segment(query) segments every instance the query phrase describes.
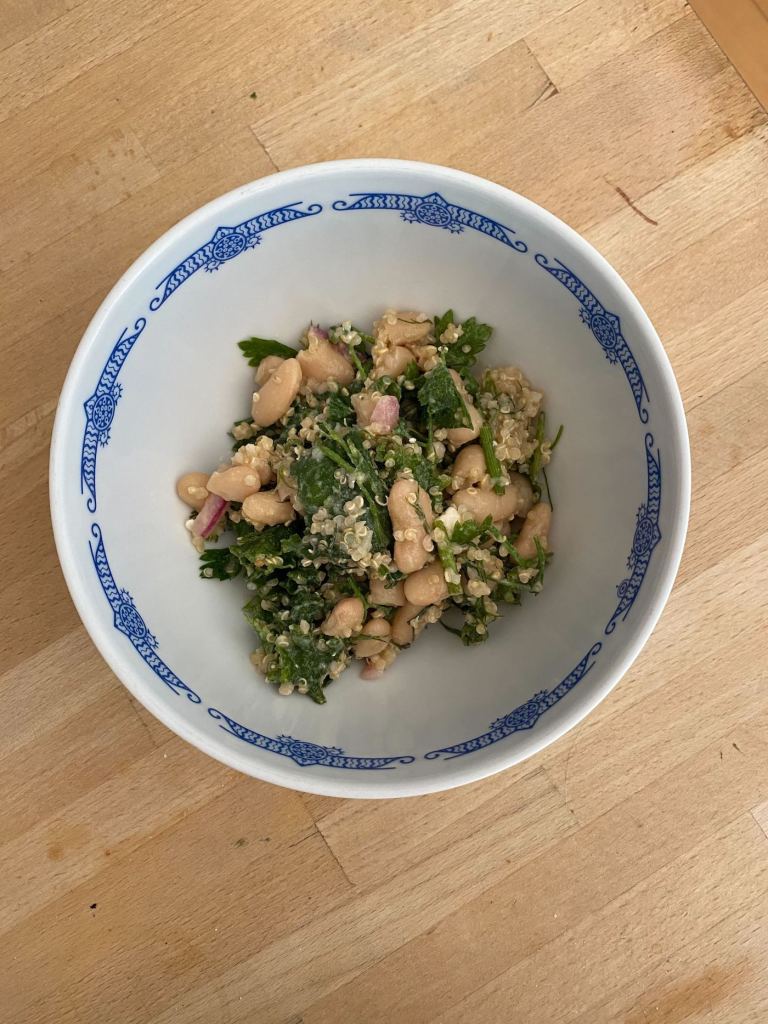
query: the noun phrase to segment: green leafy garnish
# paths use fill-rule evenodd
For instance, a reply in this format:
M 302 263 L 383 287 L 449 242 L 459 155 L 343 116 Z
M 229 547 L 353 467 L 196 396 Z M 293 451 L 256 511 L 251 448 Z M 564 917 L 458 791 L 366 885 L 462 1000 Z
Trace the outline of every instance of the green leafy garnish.
M 251 366 L 257 367 L 265 357 L 274 355 L 284 358 L 296 357 L 297 350 L 275 340 L 252 337 L 237 343 L 239 347 Z
M 439 363 L 422 377 L 417 390 L 417 397 L 426 422 L 433 427 L 442 428 L 471 427 L 471 422 L 467 408 L 457 386 L 444 363 Z
M 492 328 L 488 325 L 478 322 L 474 316 L 462 323 L 462 333 L 458 340 L 448 346 L 445 357 L 446 365 L 464 374 L 472 367 L 490 339 L 493 332 Z
M 498 494 L 504 494 L 504 486 L 500 481 L 502 470 L 501 464 L 496 456 L 493 439 L 490 427 L 486 423 L 480 428 L 479 439 L 482 447 L 489 476 L 493 482 L 493 489 Z
M 211 548 L 202 552 L 200 556 L 201 564 L 199 574 L 202 578 L 210 579 L 227 580 L 234 578 L 241 572 L 241 564 L 231 553 L 230 548 Z

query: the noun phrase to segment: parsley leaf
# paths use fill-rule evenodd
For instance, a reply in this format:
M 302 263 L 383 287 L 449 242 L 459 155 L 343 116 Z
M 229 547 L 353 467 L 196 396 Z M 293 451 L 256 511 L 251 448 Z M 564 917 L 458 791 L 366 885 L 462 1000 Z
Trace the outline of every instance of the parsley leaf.
M 286 526 L 278 525 L 266 529 L 260 532 L 252 531 L 242 536 L 229 548 L 229 552 L 246 570 L 251 579 L 267 577 L 285 564 L 284 550 L 286 541 L 297 535 Z
M 417 389 L 417 398 L 425 418 L 431 427 L 443 428 L 470 427 L 471 421 L 464 401 L 444 362 L 439 364 L 423 376 Z
M 475 317 L 471 317 L 462 324 L 462 333 L 457 341 L 448 346 L 445 358 L 447 366 L 457 370 L 463 374 L 473 366 L 482 351 L 490 340 L 493 330 L 489 325 L 479 323 Z
M 241 565 L 237 559 L 232 556 L 230 548 L 210 548 L 202 552 L 200 556 L 200 564 L 199 574 L 201 578 L 209 579 L 228 580 L 237 576 L 241 571 Z
M 450 309 L 441 316 L 434 316 L 434 334 L 438 344 L 441 335 L 446 329 L 450 323 L 454 322 L 454 311 Z
M 335 452 L 317 447 L 312 453 L 298 459 L 291 467 L 291 476 L 296 482 L 299 500 L 304 509 L 306 518 L 310 519 L 318 509 L 325 508 L 331 516 L 339 514 L 345 502 L 354 497 L 354 493 L 347 483 L 339 481 L 335 475 L 339 467 L 336 461 L 329 456 Z M 352 471 L 354 467 L 348 466 L 348 471 Z
M 238 345 L 251 366 L 258 366 L 262 360 L 268 356 L 275 355 L 285 358 L 295 357 L 297 353 L 295 349 L 275 340 L 252 337 L 239 342 Z
M 274 652 L 277 659 L 277 669 L 273 679 L 278 683 L 290 683 L 297 684 L 304 679 L 308 685 L 308 694 L 317 704 L 324 704 L 326 700 L 323 685 L 329 673 L 331 662 L 344 651 L 344 641 L 333 637 L 326 638 L 325 650 L 320 650 L 316 635 L 302 633 L 296 626 L 291 626 L 288 633 L 289 642 L 287 646 L 276 646 Z

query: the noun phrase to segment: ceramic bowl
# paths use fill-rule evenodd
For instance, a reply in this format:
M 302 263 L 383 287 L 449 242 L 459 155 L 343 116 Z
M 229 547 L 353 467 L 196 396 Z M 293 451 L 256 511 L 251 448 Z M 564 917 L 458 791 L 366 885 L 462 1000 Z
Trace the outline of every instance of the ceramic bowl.
M 208 754 L 242 772 L 295 789 L 347 797 L 394 797 L 442 790 L 495 773 L 544 748 L 583 718 L 615 685 L 643 646 L 666 601 L 681 556 L 689 507 L 689 449 L 681 399 L 667 357 L 646 314 L 621 278 L 583 238 L 542 208 L 497 184 L 445 167 L 389 160 L 358 160 L 303 167 L 256 181 L 207 204 L 177 225 L 140 256 L 107 296 L 84 335 L 62 391 L 51 448 L 51 501 L 59 557 L 75 604 L 98 649 L 132 694 L 169 728 Z M 325 707 L 300 696 L 280 697 L 248 662 L 255 639 L 239 610 L 248 596 L 240 582 L 202 581 L 173 483 L 181 471 L 214 466 L 228 450 L 227 428 L 248 409 L 252 378 L 235 342 L 252 334 L 294 341 L 309 321 L 367 323 L 388 306 L 478 317 L 496 327 L 485 364 L 518 364 L 545 393 L 549 424 L 566 426 L 549 474 L 554 507 L 553 558 L 543 593 L 510 610 L 481 647 L 469 648 L 435 625 L 377 682 L 362 681 L 353 667 L 329 688 Z

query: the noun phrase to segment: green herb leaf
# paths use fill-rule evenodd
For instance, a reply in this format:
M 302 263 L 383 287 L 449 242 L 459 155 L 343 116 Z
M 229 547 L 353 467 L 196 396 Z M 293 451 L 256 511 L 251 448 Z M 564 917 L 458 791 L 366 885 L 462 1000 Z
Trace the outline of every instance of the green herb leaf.
M 464 373 L 472 367 L 490 339 L 493 332 L 492 327 L 478 322 L 475 317 L 471 317 L 462 324 L 462 333 L 457 341 L 448 346 L 445 358 L 447 366 Z
M 356 416 L 354 409 L 349 397 L 345 396 L 338 392 L 331 392 L 328 397 L 325 406 L 325 421 L 331 426 L 336 426 L 340 424 L 348 425 L 355 420 Z
M 441 428 L 470 427 L 471 423 L 467 408 L 459 391 L 445 364 L 440 363 L 421 378 L 417 391 L 417 397 L 425 419 L 433 427 Z
M 297 535 L 286 526 L 278 525 L 266 529 L 260 532 L 252 530 L 242 535 L 229 549 L 230 554 L 248 571 L 250 577 L 266 576 L 285 565 L 283 546 L 286 540 Z
M 216 549 L 212 548 L 203 551 L 199 558 L 201 563 L 199 573 L 201 578 L 209 579 L 228 580 L 237 576 L 241 571 L 241 563 L 233 556 L 229 547 Z
M 268 356 L 275 355 L 285 358 L 295 357 L 298 351 L 275 340 L 252 337 L 239 342 L 238 345 L 251 366 L 258 366 L 262 360 Z
M 276 672 L 270 672 L 268 678 L 277 683 L 292 683 L 297 686 L 303 679 L 307 682 L 309 696 L 318 704 L 325 704 L 324 684 L 327 680 L 331 662 L 339 656 L 344 649 L 344 642 L 336 638 L 326 638 L 325 650 L 320 650 L 317 634 L 305 634 L 293 625 L 288 632 L 289 641 L 288 646 L 276 646 L 274 650 L 277 660 Z
M 540 412 L 537 420 L 535 437 L 536 443 L 536 447 L 529 463 L 529 478 L 537 498 L 540 496 L 541 490 L 538 480 L 542 468 L 543 460 L 541 447 L 544 439 L 545 423 L 545 412 Z
M 492 531 L 493 524 L 490 514 L 482 523 L 478 524 L 472 520 L 468 520 L 456 523 L 451 534 L 451 539 L 454 544 L 467 545 L 483 535 Z
M 445 331 L 449 324 L 454 322 L 454 312 L 451 308 L 441 316 L 434 316 L 434 332 L 435 338 L 438 344 L 441 334 Z
M 504 494 L 504 485 L 498 482 L 502 472 L 501 464 L 496 456 L 493 439 L 490 427 L 485 423 L 480 430 L 479 438 L 485 458 L 486 466 L 489 475 L 494 482 L 493 487 L 496 494 Z
M 305 511 L 306 518 L 310 519 L 319 508 L 326 508 L 330 515 L 339 514 L 344 503 L 354 497 L 354 492 L 346 483 L 338 480 L 335 475 L 340 463 L 345 472 L 352 472 L 354 467 L 332 450 L 323 445 L 315 447 L 314 452 L 299 459 L 291 466 L 291 475 L 296 482 L 299 500 Z

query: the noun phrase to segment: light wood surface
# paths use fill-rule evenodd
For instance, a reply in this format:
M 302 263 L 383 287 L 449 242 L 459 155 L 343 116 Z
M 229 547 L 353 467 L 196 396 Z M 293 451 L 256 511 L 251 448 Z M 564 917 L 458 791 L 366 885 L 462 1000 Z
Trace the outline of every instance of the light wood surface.
M 768 1018 L 768 458 L 768 116 L 684 0 L 285 0 L 281 3 L 240 0 L 0 0 L 0 434 L 4 539 L 0 583 L 2 742 L 0 749 L 0 1020 L 5 1024 L 652 1024 L 763 1024 Z M 47 445 L 59 388 L 81 334 L 107 288 L 148 243 L 194 207 L 243 181 L 305 161 L 357 155 L 394 155 L 444 162 L 492 177 L 544 204 L 594 241 L 634 288 L 665 341 L 683 392 L 693 448 L 694 494 L 689 539 L 677 585 L 655 634 L 623 682 L 584 724 L 541 755 L 495 778 L 455 792 L 402 802 L 361 803 L 303 796 L 240 777 L 181 742 L 136 704 L 100 659 L 77 619 L 56 563 L 47 510 Z
M 714 38 L 743 77 L 764 107 L 768 107 L 768 0 L 690 0 L 690 5 L 707 27 Z

